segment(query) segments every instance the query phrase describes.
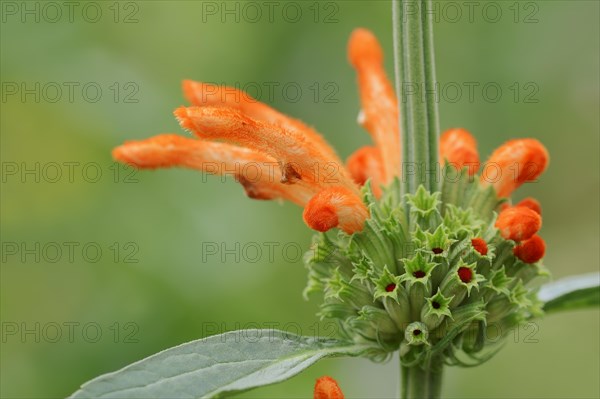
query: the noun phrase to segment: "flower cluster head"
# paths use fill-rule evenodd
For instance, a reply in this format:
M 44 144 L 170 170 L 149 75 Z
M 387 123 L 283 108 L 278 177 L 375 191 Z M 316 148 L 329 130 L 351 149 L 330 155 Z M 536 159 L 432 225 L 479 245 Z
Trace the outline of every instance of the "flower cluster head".
M 487 162 L 481 165 L 475 139 L 466 129 L 449 129 L 440 136 L 439 148 L 443 179 L 440 192 L 429 192 L 422 186 L 414 193 L 401 193 L 400 182 L 403 172 L 398 100 L 383 68 L 383 52 L 373 33 L 359 28 L 352 33 L 348 46 L 349 60 L 358 74 L 361 108 L 358 121 L 370 134 L 375 145 L 362 147 L 349 156 L 345 165 L 318 133 L 300 121 L 286 116 L 242 92 L 209 84 L 183 81 L 184 94 L 192 105 L 174 110 L 180 125 L 196 137 L 192 138 L 171 134 L 126 143 L 112 151 L 115 159 L 141 168 L 186 167 L 213 174 L 233 173 L 249 197 L 256 199 L 285 199 L 304 207 L 303 221 L 318 233 L 306 258 L 310 278 L 304 294 L 319 293 L 324 297 L 319 316 L 337 321 L 342 337 L 372 346 L 373 358 L 383 358 L 398 349 L 405 365 L 425 364 L 434 356 L 452 364 L 474 364 L 488 359 L 491 345 L 524 320 L 541 313 L 531 281 L 545 272 L 540 262 L 545 253 L 545 243 L 537 233 L 543 224 L 539 202 L 530 198 L 511 206 L 510 196 L 520 185 L 537 179 L 548 166 L 548 152 L 536 139 L 509 140 L 492 153 Z

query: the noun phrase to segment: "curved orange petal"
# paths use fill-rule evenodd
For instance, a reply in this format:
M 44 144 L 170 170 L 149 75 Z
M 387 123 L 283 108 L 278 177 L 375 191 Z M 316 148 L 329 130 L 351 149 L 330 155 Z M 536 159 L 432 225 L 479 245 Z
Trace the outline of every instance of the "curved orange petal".
M 508 197 L 513 191 L 526 182 L 534 181 L 546 170 L 549 160 L 549 156 L 545 147 L 538 141 L 534 139 L 519 139 L 508 141 L 493 152 L 482 171 L 480 182 L 483 185 L 492 185 L 495 189 L 499 197 Z
M 333 186 L 341 186 L 358 193 L 358 188 L 351 180 L 343 166 L 339 164 L 307 137 L 298 132 L 284 129 L 280 126 L 254 120 L 235 109 L 214 107 L 181 107 L 174 112 L 182 127 L 191 131 L 199 137 L 213 140 L 219 139 L 246 147 L 270 155 L 280 163 L 282 174 L 282 182 L 289 183 L 303 182 L 317 192 L 321 188 Z
M 365 220 L 370 216 L 366 206 L 356 194 L 342 187 L 332 187 L 324 189 L 311 198 L 304 210 L 303 217 L 306 224 L 311 228 L 318 231 L 324 232 L 336 227 L 338 227 L 348 234 L 351 234 L 362 230 Z
M 376 198 L 380 197 L 382 193 L 381 185 L 383 181 L 383 170 L 381 156 L 380 152 L 377 148 L 369 146 L 365 146 L 360 148 L 348 157 L 346 164 L 346 168 L 349 172 L 355 182 L 361 186 L 364 185 L 370 178 L 372 191 Z
M 320 150 L 325 153 L 334 161 L 341 165 L 341 161 L 335 151 L 318 132 L 304 124 L 302 121 L 292 118 L 255 99 L 247 93 L 242 90 L 227 86 L 193 81 L 191 80 L 183 80 L 182 85 L 183 91 L 185 96 L 191 104 L 198 106 L 205 106 L 226 107 L 236 109 L 255 120 L 277 125 L 287 130 L 292 130 L 304 135 L 315 145 L 320 147 Z
M 383 67 L 383 52 L 379 43 L 374 35 L 368 30 L 360 28 L 353 31 L 348 44 L 348 54 L 350 62 L 357 72 L 360 92 L 362 110 L 358 120 L 370 133 L 377 147 L 381 152 L 384 173 L 383 182 L 388 183 L 396 176 L 400 176 L 401 150 L 398 100 Z
M 129 141 L 114 149 L 112 153 L 114 159 L 120 162 L 131 164 L 139 168 L 146 169 L 173 167 L 183 167 L 201 171 L 211 174 L 225 175 L 230 174 L 234 175 L 237 181 L 241 183 L 249 197 L 255 199 L 268 199 L 283 198 L 303 207 L 314 194 L 314 192 L 300 185 L 287 185 L 280 182 L 281 176 L 277 161 L 268 155 L 255 151 L 225 143 L 209 142 L 188 138 L 173 134 L 163 134 L 148 139 L 137 141 Z
M 452 166 L 459 170 L 464 167 L 468 167 L 468 175 L 473 176 L 478 170 L 480 165 L 480 161 L 475 138 L 466 130 L 461 128 L 453 128 L 445 131 L 440 138 L 440 157 L 442 161 L 447 161 Z

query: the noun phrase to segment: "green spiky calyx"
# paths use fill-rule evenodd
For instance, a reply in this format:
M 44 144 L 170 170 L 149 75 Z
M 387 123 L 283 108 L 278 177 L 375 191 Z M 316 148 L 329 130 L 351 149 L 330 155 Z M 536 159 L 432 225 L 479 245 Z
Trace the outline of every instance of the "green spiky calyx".
M 348 235 L 340 231 L 317 234 L 305 259 L 309 272 L 309 282 L 304 295 L 318 291 L 325 295 L 319 314 L 321 318 L 337 320 L 342 336 L 351 340 L 372 345 L 374 359 L 381 359 L 399 348 L 403 365 L 425 365 L 433 357 L 442 358 L 449 364 L 472 365 L 484 361 L 494 353 L 489 348 L 499 343 L 498 334 L 504 336 L 523 321 L 541 313 L 534 290 L 529 288 L 531 280 L 544 273 L 541 264 L 524 264 L 513 255 L 514 242 L 503 239 L 494 226 L 495 211 L 501 203 L 490 188 L 485 189 L 463 173 L 457 181 L 444 183 L 441 193 L 429 193 L 421 186 L 414 195 L 407 195 L 404 202 L 399 194 L 398 180 L 388 187 L 380 199 L 376 200 L 367 184 L 362 191 L 371 216 L 360 233 Z M 485 241 L 487 248 L 482 254 L 472 243 L 475 238 Z M 491 328 L 494 336 L 487 336 Z

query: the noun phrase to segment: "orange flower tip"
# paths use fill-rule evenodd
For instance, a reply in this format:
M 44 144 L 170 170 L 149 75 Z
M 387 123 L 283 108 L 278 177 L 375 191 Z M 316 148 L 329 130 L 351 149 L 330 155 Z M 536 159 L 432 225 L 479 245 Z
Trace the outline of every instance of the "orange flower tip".
M 314 389 L 314 399 L 344 399 L 343 392 L 334 379 L 328 376 L 324 376 L 317 379 Z
M 449 165 L 454 166 L 457 171 L 467 166 L 469 175 L 472 176 L 478 171 L 480 165 L 480 161 L 475 138 L 466 130 L 461 128 L 454 128 L 445 131 L 440 138 L 440 155 L 442 159 L 448 161 Z
M 135 164 L 129 155 L 128 147 L 126 141 L 126 143 L 113 149 L 111 153 L 112 157 L 114 160 L 122 163 L 126 163 Z
M 184 106 L 177 108 L 174 112 L 174 114 L 179 123 L 181 127 L 187 130 L 193 130 L 194 126 L 193 122 L 189 116 L 188 111 L 189 110 L 185 107 Z
M 350 37 L 348 49 L 349 61 L 356 69 L 363 65 L 373 63 L 382 64 L 383 60 L 383 51 L 375 35 L 369 30 L 362 28 L 358 28 L 353 31 Z
M 528 139 L 513 140 L 516 146 L 524 148 L 527 152 L 528 158 L 522 168 L 523 169 L 519 175 L 518 183 L 534 181 L 546 170 L 549 163 L 549 153 L 543 144 L 537 140 L 532 138 Z
M 303 216 L 305 221 L 310 228 L 320 232 L 325 232 L 338 226 L 339 220 L 335 208 L 330 205 L 323 205 L 317 208 L 316 206 L 310 206 L 311 204 L 309 201 L 309 205 L 305 208 Z
M 348 234 L 352 234 L 362 230 L 365 221 L 369 215 L 367 208 L 358 196 L 348 189 L 343 187 L 330 187 L 320 191 L 309 200 L 303 212 L 303 217 L 306 224 L 313 229 L 322 232 L 338 227 Z
M 513 252 L 516 257 L 522 261 L 529 264 L 535 263 L 544 257 L 546 248 L 545 242 L 539 235 L 534 235 L 530 238 L 522 242 L 518 245 L 513 248 Z
M 512 207 L 501 212 L 498 217 L 495 225 L 499 230 L 502 237 L 508 240 L 512 240 L 518 242 L 526 240 L 533 236 L 541 227 L 542 223 L 542 219 L 540 215 L 531 209 L 524 207 Z
M 473 247 L 477 252 L 483 256 L 487 255 L 488 251 L 487 243 L 481 238 L 473 238 L 471 241 Z
M 183 80 L 181 85 L 184 96 L 190 103 L 195 103 L 196 99 L 196 95 L 195 86 L 200 83 L 198 83 L 194 81 L 185 79 L 187 80 Z
M 136 141 L 128 141 L 112 150 L 112 156 L 114 160 L 122 163 L 131 165 L 138 168 L 151 169 L 162 167 L 176 166 L 178 160 L 175 150 L 180 147 L 188 144 L 191 139 L 186 138 L 173 134 L 162 134 L 144 140 Z
M 499 197 L 509 197 L 513 191 L 526 182 L 530 182 L 534 181 L 546 170 L 549 163 L 549 157 L 548 152 L 544 146 L 537 140 L 533 139 L 518 139 L 508 141 L 494 151 L 488 160 L 480 178 L 481 183 L 485 185 L 492 185 L 495 189 Z
M 350 173 L 351 176 L 354 181 L 361 186 L 365 184 L 368 179 L 374 177 L 369 174 L 370 171 L 381 169 L 380 160 L 380 152 L 376 147 L 364 146 L 355 151 L 354 153 L 349 156 L 346 162 L 346 167 Z
M 440 137 L 440 146 L 444 146 L 452 144 L 459 143 L 467 145 L 471 147 L 476 147 L 476 140 L 472 134 L 467 130 L 463 128 L 452 128 L 445 131 Z
M 536 199 L 529 197 L 527 197 L 521 201 L 517 204 L 514 206 L 521 207 L 525 207 L 530 209 L 534 211 L 541 216 L 542 212 L 541 205 Z

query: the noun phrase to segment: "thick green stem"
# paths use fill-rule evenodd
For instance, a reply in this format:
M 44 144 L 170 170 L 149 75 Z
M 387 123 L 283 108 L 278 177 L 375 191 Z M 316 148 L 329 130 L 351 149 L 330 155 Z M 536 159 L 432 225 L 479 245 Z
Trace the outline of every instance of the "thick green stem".
M 403 151 L 402 171 L 403 193 L 415 193 L 420 184 L 430 191 L 439 191 L 439 165 L 438 142 L 439 138 L 438 95 L 434 60 L 432 14 L 426 10 L 432 10 L 431 0 L 393 0 L 393 13 L 396 89 L 400 107 L 401 140 Z
M 414 194 L 421 184 L 431 192 L 439 191 L 439 159 L 438 146 L 439 136 L 438 91 L 435 71 L 432 12 L 432 0 L 393 0 L 394 55 L 395 59 L 396 91 L 400 108 L 400 121 L 402 152 L 402 192 Z M 416 366 L 411 367 L 401 366 L 402 385 L 401 398 L 408 399 L 439 398 L 441 393 L 442 375 L 442 360 L 434 358 L 423 368 Z
M 403 399 L 435 399 L 441 397 L 441 390 L 443 371 L 443 366 L 440 364 L 436 364 L 435 367 L 428 367 L 427 369 L 423 369 L 418 366 L 408 367 L 401 365 L 401 376 L 402 380 L 401 397 Z

